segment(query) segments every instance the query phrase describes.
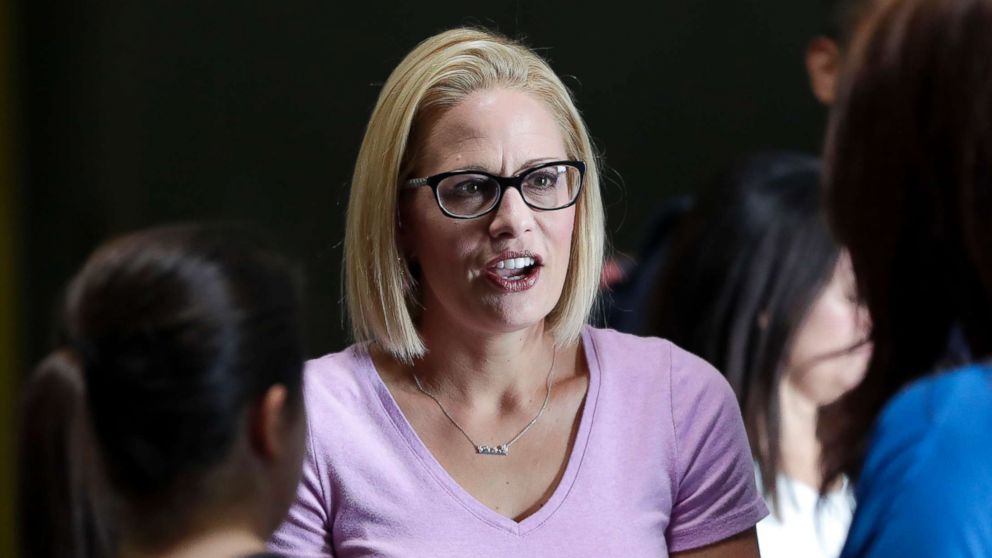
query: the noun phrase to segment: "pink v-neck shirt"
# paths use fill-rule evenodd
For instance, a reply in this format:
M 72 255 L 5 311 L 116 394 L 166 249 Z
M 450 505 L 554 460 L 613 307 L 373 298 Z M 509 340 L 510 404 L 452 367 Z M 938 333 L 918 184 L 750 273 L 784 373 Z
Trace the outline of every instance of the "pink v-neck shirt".
M 663 557 L 672 552 L 700 547 L 732 536 L 753 527 L 768 512 L 755 487 L 752 461 L 738 405 L 726 380 L 709 364 L 666 341 L 586 327 L 582 338 L 591 377 L 575 441 L 561 479 L 547 503 L 519 523 L 486 507 L 457 484 L 424 445 L 381 380 L 364 348 L 357 346 L 307 363 L 304 387 L 311 440 L 297 499 L 269 546 L 290 556 L 383 557 Z

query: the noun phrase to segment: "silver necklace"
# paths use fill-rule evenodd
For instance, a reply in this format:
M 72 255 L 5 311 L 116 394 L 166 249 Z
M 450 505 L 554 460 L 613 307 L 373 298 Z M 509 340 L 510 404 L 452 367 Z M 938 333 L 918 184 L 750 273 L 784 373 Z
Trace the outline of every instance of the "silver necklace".
M 557 347 L 555 349 L 546 382 L 546 397 L 540 409 L 534 418 L 520 431 L 511 439 L 505 443 L 492 446 L 476 444 L 469 435 L 448 412 L 437 398 L 432 394 L 425 390 L 421 382 L 416 374 L 412 374 L 418 390 L 433 400 L 447 419 L 453 424 L 472 445 L 478 455 L 491 455 L 504 456 L 508 455 L 510 446 L 520 438 L 535 424 L 545 411 L 549 403 L 551 394 L 551 384 L 557 352 Z

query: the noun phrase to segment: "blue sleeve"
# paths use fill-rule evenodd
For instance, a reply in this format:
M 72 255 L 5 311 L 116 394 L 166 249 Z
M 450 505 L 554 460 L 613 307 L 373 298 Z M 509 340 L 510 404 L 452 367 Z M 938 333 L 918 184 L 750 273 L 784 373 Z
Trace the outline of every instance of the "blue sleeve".
M 926 557 L 955 558 L 992 556 L 992 376 L 987 369 L 973 368 L 918 382 L 892 400 L 879 418 L 857 488 L 857 508 L 842 558 L 909 558 Z

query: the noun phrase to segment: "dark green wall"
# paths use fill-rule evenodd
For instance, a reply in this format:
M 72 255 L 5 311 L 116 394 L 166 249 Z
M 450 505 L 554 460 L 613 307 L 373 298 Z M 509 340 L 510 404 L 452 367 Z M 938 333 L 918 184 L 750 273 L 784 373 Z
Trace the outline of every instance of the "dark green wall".
M 54 301 L 60 287 L 93 246 L 107 235 L 156 223 L 221 218 L 253 222 L 270 231 L 284 250 L 305 264 L 308 273 L 312 354 L 339 348 L 346 342 L 340 303 L 340 267 L 343 214 L 352 162 L 380 85 L 400 58 L 425 36 L 457 24 L 482 24 L 525 39 L 542 52 L 574 91 L 609 168 L 605 188 L 611 235 L 618 250 L 633 252 L 651 208 L 665 196 L 691 190 L 736 154 L 762 147 L 818 148 L 823 114 L 808 92 L 802 62 L 803 45 L 816 27 L 815 5 L 792 0 L 680 1 L 644 3 L 601 2 L 582 7 L 572 2 L 489 1 L 485 3 L 333 2 L 259 2 L 192 0 L 78 3 L 21 0 L 20 17 L 23 183 L 19 208 L 25 247 L 18 269 L 22 287 L 24 362 L 34 362 L 48 349 Z
M 16 387 L 21 374 L 19 365 L 20 333 L 17 324 L 19 301 L 17 294 L 18 270 L 16 265 L 20 228 L 18 222 L 17 168 L 15 140 L 14 89 L 14 28 L 11 5 L 4 0 L 0 0 L 0 457 L 0 545 L 0 556 L 14 556 L 16 547 L 13 504 L 15 481 L 14 461 L 15 447 L 12 425 L 14 421 L 14 406 Z

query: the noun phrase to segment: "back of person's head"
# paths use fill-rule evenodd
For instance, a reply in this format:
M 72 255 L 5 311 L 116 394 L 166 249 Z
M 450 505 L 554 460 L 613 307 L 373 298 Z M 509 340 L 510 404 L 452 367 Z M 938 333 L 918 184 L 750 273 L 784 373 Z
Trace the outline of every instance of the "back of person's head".
M 825 441 L 826 469 L 832 476 L 857 473 L 871 426 L 884 403 L 909 381 L 948 364 L 949 344 L 958 339 L 974 357 L 984 358 L 992 354 L 992 88 L 992 0 L 895 0 L 881 2 L 852 42 L 849 65 L 841 83 L 839 103 L 832 117 L 826 155 L 826 178 L 831 222 L 841 242 L 849 248 L 860 292 L 872 317 L 874 350 L 865 381 L 829 411 L 828 418 L 842 429 Z
M 482 29 L 460 28 L 438 33 L 419 44 L 403 59 L 385 83 L 369 122 L 355 166 L 349 201 L 345 241 L 345 289 L 349 316 L 355 341 L 376 341 L 384 350 L 405 361 L 423 356 L 426 350 L 414 323 L 420 309 L 416 272 L 408 266 L 399 247 L 399 194 L 401 182 L 415 177 L 421 160 L 419 149 L 437 118 L 475 92 L 500 88 L 523 92 L 542 102 L 560 128 L 567 157 L 585 162 L 584 184 L 576 205 L 576 217 L 568 270 L 562 295 L 548 318 L 549 329 L 561 344 L 577 339 L 590 314 L 599 290 L 605 239 L 604 212 L 600 195 L 597 159 L 588 131 L 567 87 L 539 55 L 521 43 Z
M 297 278 L 289 266 L 243 229 L 188 226 L 137 232 L 103 244 L 70 283 L 62 309 L 62 344 L 38 366 L 26 386 L 21 417 L 21 512 L 24 555 L 33 557 L 114 556 L 124 545 L 153 552 L 168 548 L 192 533 L 200 534 L 226 522 L 244 521 L 256 526 L 262 539 L 278 525 L 294 494 L 302 456 L 303 424 L 301 385 L 302 359 Z
M 819 162 L 814 157 L 788 152 L 772 152 L 748 157 L 722 174 L 706 190 L 675 233 L 666 266 L 650 311 L 655 312 L 653 334 L 664 337 L 707 360 L 726 376 L 740 402 L 753 453 L 758 464 L 765 491 L 774 497 L 776 472 L 779 468 L 779 429 L 780 414 L 778 392 L 797 331 L 820 292 L 831 279 L 840 253 L 830 234 L 822 211 Z
M 874 0 L 820 0 L 819 5 L 820 10 L 819 19 L 820 24 L 816 35 L 812 38 L 807 46 L 805 60 L 811 88 L 816 98 L 825 105 L 833 104 L 835 98 L 837 78 L 841 70 L 851 38 L 860 21 L 869 10 Z
M 835 41 L 840 48 L 846 49 L 859 22 L 864 16 L 870 7 L 872 0 L 821 0 L 819 4 L 820 12 L 820 34 Z

